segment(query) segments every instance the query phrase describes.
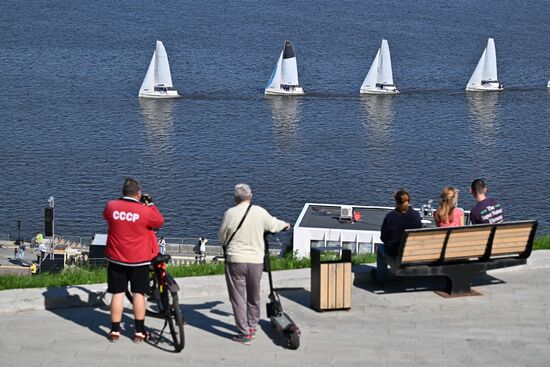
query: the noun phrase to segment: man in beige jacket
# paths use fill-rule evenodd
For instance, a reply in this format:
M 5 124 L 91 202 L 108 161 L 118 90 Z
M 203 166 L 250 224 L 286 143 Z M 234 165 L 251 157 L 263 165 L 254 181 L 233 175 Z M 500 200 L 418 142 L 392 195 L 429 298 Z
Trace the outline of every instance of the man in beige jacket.
M 234 197 L 237 205 L 227 210 L 224 215 L 219 233 L 220 242 L 225 246 L 226 258 L 225 274 L 229 296 L 232 305 L 236 323 L 239 333 L 233 339 L 238 342 L 249 346 L 255 335 L 257 326 L 260 316 L 260 282 L 263 269 L 264 251 L 264 231 L 275 232 L 290 228 L 290 224 L 270 215 L 266 210 L 259 206 L 251 204 L 252 192 L 248 184 L 236 184 L 234 192 Z

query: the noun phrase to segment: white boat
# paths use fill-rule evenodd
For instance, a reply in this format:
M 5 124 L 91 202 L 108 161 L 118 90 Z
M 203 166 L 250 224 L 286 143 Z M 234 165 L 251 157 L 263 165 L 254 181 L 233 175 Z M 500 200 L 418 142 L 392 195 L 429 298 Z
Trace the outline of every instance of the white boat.
M 550 79 L 547 84 L 547 88 L 550 88 Z
M 173 87 L 169 63 L 166 51 L 162 42 L 157 40 L 156 43 L 156 47 L 151 60 L 145 77 L 139 91 L 139 97 L 146 98 L 176 98 L 180 97 L 178 91 Z
M 470 79 L 466 87 L 466 91 L 499 91 L 503 90 L 503 86 L 499 83 L 497 75 L 496 48 L 495 50 L 494 38 L 488 38 L 487 45 Z
M 391 58 L 387 40 L 382 39 L 381 45 L 368 72 L 366 77 L 361 86 L 360 91 L 361 94 L 397 94 L 399 93 L 393 81 Z
M 303 87 L 299 86 L 298 77 L 297 63 L 294 49 L 290 41 L 285 41 L 284 45 L 277 63 L 269 81 L 265 89 L 265 95 L 304 95 Z

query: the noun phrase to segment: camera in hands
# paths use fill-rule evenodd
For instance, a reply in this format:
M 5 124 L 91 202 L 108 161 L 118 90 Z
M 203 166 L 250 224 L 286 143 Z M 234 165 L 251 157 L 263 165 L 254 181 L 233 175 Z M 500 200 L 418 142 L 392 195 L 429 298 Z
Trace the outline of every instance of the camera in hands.
M 140 202 L 147 205 L 151 205 L 153 204 L 153 200 L 151 196 L 149 194 L 143 193 L 140 198 Z

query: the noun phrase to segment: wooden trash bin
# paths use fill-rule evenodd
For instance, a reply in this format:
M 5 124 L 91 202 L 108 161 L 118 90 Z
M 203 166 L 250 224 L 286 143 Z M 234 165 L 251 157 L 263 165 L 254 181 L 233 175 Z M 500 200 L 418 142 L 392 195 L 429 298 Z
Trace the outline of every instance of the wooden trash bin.
M 315 247 L 311 249 L 311 307 L 318 311 L 349 309 L 351 308 L 351 287 L 352 283 L 351 268 L 351 250 L 340 247 Z M 332 256 L 323 256 L 329 258 L 322 261 L 322 253 L 329 255 L 330 252 L 335 255 L 339 255 L 340 259 L 332 259 Z

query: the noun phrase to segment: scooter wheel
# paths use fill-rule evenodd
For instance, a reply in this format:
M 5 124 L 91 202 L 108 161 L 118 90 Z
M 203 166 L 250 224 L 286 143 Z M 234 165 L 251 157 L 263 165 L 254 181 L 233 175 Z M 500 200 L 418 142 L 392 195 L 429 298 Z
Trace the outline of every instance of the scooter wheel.
M 290 331 L 285 334 L 287 341 L 289 350 L 290 349 L 295 350 L 299 348 L 300 342 L 300 335 L 298 332 L 294 331 Z

